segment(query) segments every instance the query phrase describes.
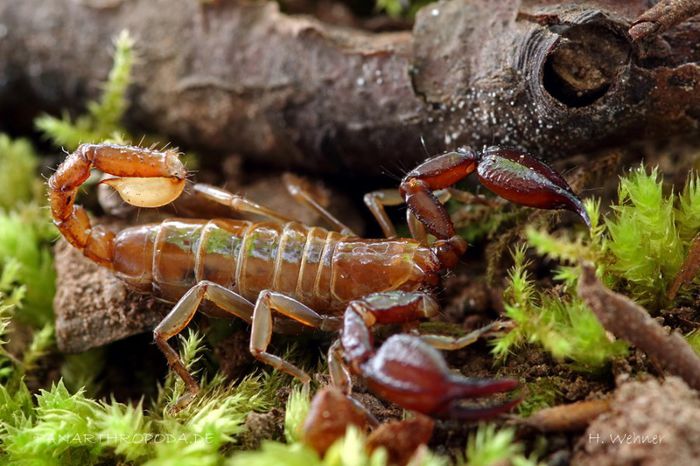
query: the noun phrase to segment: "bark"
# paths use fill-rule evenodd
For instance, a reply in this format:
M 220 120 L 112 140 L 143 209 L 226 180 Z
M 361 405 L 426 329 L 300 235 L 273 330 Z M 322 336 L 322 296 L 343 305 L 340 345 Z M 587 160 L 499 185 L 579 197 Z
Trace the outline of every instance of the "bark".
M 136 334 L 152 330 L 165 315 L 171 306 L 158 302 L 152 297 L 137 294 L 129 289 L 107 269 L 101 267 L 83 258 L 82 254 L 63 240 L 60 240 L 55 250 L 57 264 L 63 264 L 57 268 L 58 276 L 58 288 L 53 307 L 57 310 L 56 329 L 56 339 L 59 350 L 70 353 L 79 352 L 102 345 Z
M 378 173 L 385 168 L 408 167 L 425 157 L 419 137 L 433 153 L 459 145 L 478 147 L 494 143 L 520 146 L 548 159 L 624 143 L 632 139 L 665 137 L 697 131 L 700 118 L 700 47 L 700 21 L 688 21 L 646 41 L 632 42 L 627 30 L 648 5 L 642 0 L 581 2 L 453 0 L 432 4 L 419 12 L 412 32 L 370 33 L 326 25 L 310 18 L 282 15 L 274 3 L 215 2 L 213 6 L 190 0 L 118 0 L 107 2 L 68 0 L 3 0 L 0 6 L 0 116 L 8 128 L 19 129 L 39 111 L 75 107 L 96 96 L 110 66 L 110 40 L 125 27 L 136 37 L 139 56 L 126 121 L 137 133 L 146 130 L 161 133 L 180 144 L 213 153 L 239 152 L 258 162 L 330 173 Z
M 700 3 L 695 0 L 661 0 L 659 2 L 636 19 L 632 28 L 628 31 L 633 40 L 642 40 L 654 34 L 661 33 L 682 22 L 694 16 L 700 14 Z

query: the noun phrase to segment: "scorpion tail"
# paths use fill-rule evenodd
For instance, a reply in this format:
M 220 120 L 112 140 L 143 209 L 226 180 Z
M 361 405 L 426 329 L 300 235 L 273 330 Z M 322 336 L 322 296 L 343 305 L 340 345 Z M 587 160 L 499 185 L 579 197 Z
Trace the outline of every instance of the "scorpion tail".
M 82 251 L 85 256 L 106 267 L 112 267 L 112 259 L 114 235 L 109 231 L 92 226 L 85 210 L 81 207 L 74 204 L 78 189 L 88 179 L 92 168 L 97 168 L 107 174 L 116 176 L 104 182 L 115 188 L 126 202 L 143 207 L 157 207 L 168 203 L 178 197 L 184 188 L 186 173 L 175 151 L 170 150 L 162 152 L 137 147 L 108 144 L 83 144 L 74 152 L 68 156 L 49 180 L 49 199 L 51 211 L 54 222 L 64 237 L 74 246 Z

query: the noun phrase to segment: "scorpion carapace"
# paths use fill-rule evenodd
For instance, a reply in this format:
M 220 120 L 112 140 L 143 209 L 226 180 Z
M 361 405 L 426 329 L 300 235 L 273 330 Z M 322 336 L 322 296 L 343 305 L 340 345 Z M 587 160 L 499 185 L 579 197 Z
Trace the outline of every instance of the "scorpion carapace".
M 49 180 L 50 205 L 54 221 L 66 239 L 93 261 L 110 268 L 130 286 L 176 304 L 154 331 L 154 339 L 175 372 L 184 380 L 188 390 L 174 408 L 184 408 L 196 394 L 199 386 L 167 341 L 186 327 L 204 299 L 215 305 L 205 311 L 217 317 L 240 318 L 251 324 L 250 352 L 259 360 L 292 375 L 308 385 L 310 378 L 304 371 L 267 351 L 273 330 L 289 330 L 294 324 L 342 333 L 329 350 L 329 369 L 333 383 L 350 393 L 350 373 L 360 376 L 377 395 L 411 409 L 438 417 L 483 418 L 509 410 L 518 400 L 490 407 L 468 408 L 461 403 L 464 399 L 513 390 L 518 384 L 513 380 L 479 380 L 452 374 L 437 349 L 457 349 L 496 327 L 497 323 L 463 337 L 399 335 L 390 338 L 375 352 L 371 329 L 375 324 L 407 323 L 437 315 L 438 305 L 430 293 L 439 283 L 440 274 L 456 265 L 467 244 L 457 233 L 441 201 L 450 194 L 451 185 L 475 171 L 485 186 L 506 199 L 531 207 L 572 209 L 589 223 L 580 201 L 557 173 L 528 154 L 510 149 L 491 148 L 479 153 L 467 150 L 446 153 L 430 159 L 405 176 L 398 191 L 386 190 L 368 194 L 364 199 L 388 238 L 363 240 L 318 205 L 293 176 L 285 179 L 292 196 L 316 210 L 338 231 L 303 225 L 243 198 L 211 186 L 194 185 L 198 195 L 239 212 L 266 216 L 265 222 L 224 219 L 205 220 L 177 219 L 125 229 L 116 234 L 92 225 L 84 209 L 73 204 L 78 188 L 88 177 L 93 166 L 114 177 L 106 181 L 129 203 L 152 208 L 173 201 L 184 189 L 186 173 L 174 150 L 161 151 L 109 144 L 83 145 L 68 157 Z M 406 202 L 408 222 L 413 238 L 398 238 L 383 206 Z M 436 238 L 430 244 L 427 232 Z

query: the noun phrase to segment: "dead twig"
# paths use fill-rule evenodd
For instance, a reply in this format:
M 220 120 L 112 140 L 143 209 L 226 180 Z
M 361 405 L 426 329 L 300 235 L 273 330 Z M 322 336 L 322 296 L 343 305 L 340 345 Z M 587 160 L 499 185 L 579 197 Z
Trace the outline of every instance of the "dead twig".
M 578 293 L 595 314 L 605 328 L 617 337 L 626 340 L 657 361 L 670 373 L 677 375 L 684 379 L 688 385 L 700 391 L 700 358 L 682 336 L 675 332 L 669 333 L 640 306 L 624 296 L 607 289 L 595 275 L 595 268 L 590 264 L 584 264 L 579 286 Z
M 526 425 L 530 426 L 542 432 L 568 432 L 583 431 L 596 418 L 600 415 L 610 410 L 610 399 L 598 399 L 594 400 L 588 400 L 546 408 L 538 411 L 522 421 Z
M 694 279 L 700 271 L 700 232 L 692 240 L 687 256 L 669 289 L 667 295 L 670 300 L 673 300 L 676 296 L 681 286 L 685 285 Z
M 628 32 L 634 41 L 642 40 L 653 35 L 660 34 L 674 26 L 696 15 L 700 14 L 700 3 L 696 0 L 662 0 L 637 18 Z

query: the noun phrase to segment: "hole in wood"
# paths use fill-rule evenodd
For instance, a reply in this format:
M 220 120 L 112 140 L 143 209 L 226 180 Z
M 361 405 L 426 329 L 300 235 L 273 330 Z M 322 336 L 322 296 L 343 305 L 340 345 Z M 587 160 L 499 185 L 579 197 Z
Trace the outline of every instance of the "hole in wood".
M 564 32 L 556 46 L 548 55 L 543 68 L 542 84 L 547 92 L 554 98 L 568 107 L 584 107 L 594 103 L 606 94 L 614 83 L 619 72 L 626 62 L 629 54 L 627 41 L 616 33 L 600 25 L 584 24 L 570 27 Z

